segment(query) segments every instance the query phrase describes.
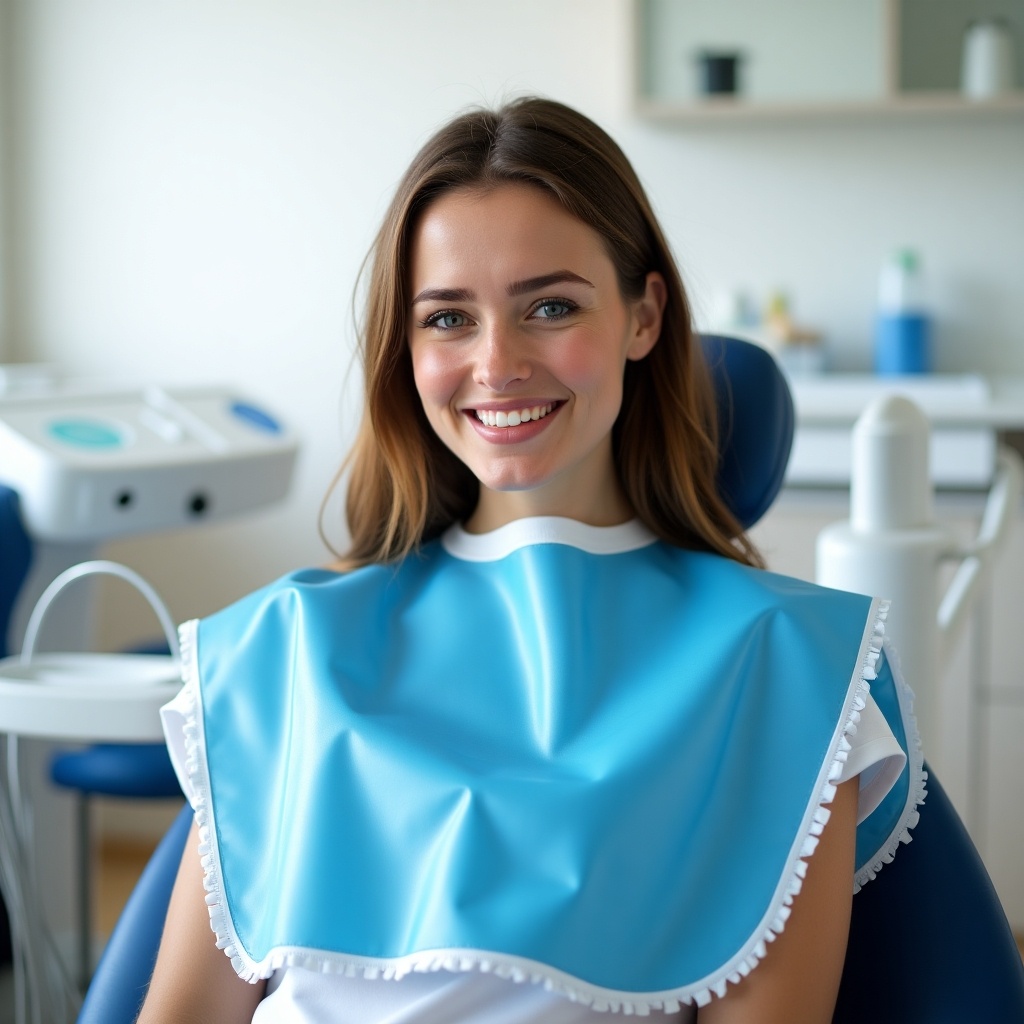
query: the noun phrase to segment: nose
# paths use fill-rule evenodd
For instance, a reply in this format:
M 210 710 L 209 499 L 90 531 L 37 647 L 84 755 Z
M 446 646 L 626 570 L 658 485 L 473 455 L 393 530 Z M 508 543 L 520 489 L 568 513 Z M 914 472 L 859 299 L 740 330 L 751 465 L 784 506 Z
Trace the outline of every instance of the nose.
M 501 392 L 513 384 L 528 379 L 532 372 L 529 358 L 524 346 L 518 338 L 514 329 L 499 324 L 491 327 L 480 337 L 480 347 L 476 363 L 474 381 L 495 392 Z

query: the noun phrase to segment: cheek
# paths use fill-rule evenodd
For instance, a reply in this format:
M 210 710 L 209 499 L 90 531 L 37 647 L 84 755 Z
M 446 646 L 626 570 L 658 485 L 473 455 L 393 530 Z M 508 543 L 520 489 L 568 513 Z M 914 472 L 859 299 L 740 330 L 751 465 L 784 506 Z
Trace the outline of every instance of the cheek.
M 457 389 L 462 377 L 461 368 L 453 358 L 451 352 L 436 346 L 413 346 L 412 351 L 413 374 L 417 391 L 427 409 L 438 404 L 447 404 Z
M 612 399 L 617 401 L 621 397 L 625 360 L 619 356 L 617 351 L 611 351 L 609 345 L 599 343 L 598 338 L 582 338 L 580 343 L 567 346 L 558 354 L 557 367 L 551 367 L 561 381 L 581 397 L 588 396 L 595 402 Z

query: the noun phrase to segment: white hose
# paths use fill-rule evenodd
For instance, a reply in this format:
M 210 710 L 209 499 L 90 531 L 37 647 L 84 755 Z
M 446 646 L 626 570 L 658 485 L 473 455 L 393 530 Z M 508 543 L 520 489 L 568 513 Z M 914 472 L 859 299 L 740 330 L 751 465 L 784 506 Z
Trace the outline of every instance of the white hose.
M 0 825 L 0 883 L 5 897 L 14 941 L 15 1017 L 17 1024 L 71 1024 L 77 1015 L 80 999 L 46 923 L 42 905 L 33 848 L 34 825 L 31 802 L 21 784 L 18 739 L 13 735 L 6 738 L 6 758 L 0 758 Z M 163 602 L 149 583 L 128 567 L 108 560 L 92 560 L 73 566 L 57 576 L 41 594 L 29 618 L 20 658 L 21 664 L 30 664 L 45 615 L 54 599 L 71 582 L 90 575 L 112 575 L 132 584 L 148 601 L 159 621 L 174 659 L 181 660 L 176 628 Z
M 176 660 L 180 660 L 180 653 L 175 626 L 165 606 L 154 589 L 143 577 L 122 564 L 106 560 L 93 560 L 80 563 L 69 568 L 55 578 L 42 593 L 32 612 L 27 625 L 20 659 L 23 664 L 30 663 L 33 654 L 39 630 L 48 608 L 57 595 L 71 582 L 89 575 L 109 575 L 121 578 L 135 586 L 146 599 L 154 611 L 164 632 L 170 652 Z

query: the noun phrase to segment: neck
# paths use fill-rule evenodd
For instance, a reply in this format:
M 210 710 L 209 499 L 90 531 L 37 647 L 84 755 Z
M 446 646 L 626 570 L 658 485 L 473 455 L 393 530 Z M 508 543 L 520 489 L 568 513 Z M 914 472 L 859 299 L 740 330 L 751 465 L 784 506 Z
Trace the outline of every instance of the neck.
M 600 496 L 598 500 L 588 492 L 560 495 L 547 494 L 541 495 L 534 491 L 498 492 L 482 487 L 478 505 L 465 524 L 466 530 L 471 533 L 486 533 L 519 519 L 540 516 L 558 516 L 573 519 L 588 525 L 602 527 L 619 525 L 633 518 L 634 512 L 621 488 L 616 484 L 612 491 Z

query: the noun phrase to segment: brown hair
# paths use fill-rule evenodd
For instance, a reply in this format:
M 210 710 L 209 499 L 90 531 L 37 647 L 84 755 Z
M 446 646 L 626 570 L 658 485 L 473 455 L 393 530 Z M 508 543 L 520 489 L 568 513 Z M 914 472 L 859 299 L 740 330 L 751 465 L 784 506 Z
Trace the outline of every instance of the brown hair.
M 365 407 L 357 439 L 343 469 L 351 469 L 345 506 L 352 544 L 340 563 L 345 568 L 397 560 L 473 512 L 480 486 L 468 468 L 441 443 L 426 419 L 414 382 L 406 331 L 409 305 L 408 253 L 417 218 L 439 196 L 453 189 L 522 182 L 543 189 L 604 239 L 625 301 L 641 297 L 649 271 L 660 271 L 668 290 L 660 339 L 646 358 L 627 363 L 621 412 L 613 429 L 613 451 L 622 488 L 640 519 L 661 539 L 678 546 L 714 551 L 748 564 L 761 565 L 760 557 L 715 488 L 718 453 L 714 396 L 699 345 L 694 343 L 689 306 L 675 262 L 637 176 L 621 149 L 600 127 L 570 108 L 550 100 L 524 97 L 496 110 L 476 109 L 453 119 L 422 147 L 400 183 L 371 250 L 369 288 L 360 345 L 365 377 Z

